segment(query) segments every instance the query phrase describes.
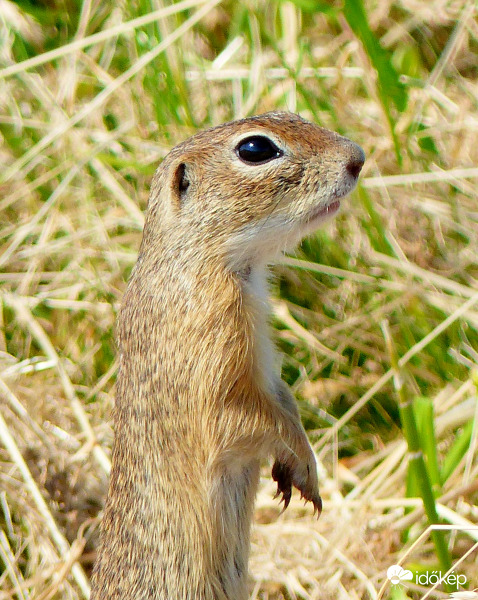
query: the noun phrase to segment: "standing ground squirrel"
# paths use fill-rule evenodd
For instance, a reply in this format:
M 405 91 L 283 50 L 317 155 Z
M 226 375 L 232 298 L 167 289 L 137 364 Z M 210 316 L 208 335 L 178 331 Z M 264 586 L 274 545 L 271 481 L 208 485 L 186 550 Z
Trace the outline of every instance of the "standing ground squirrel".
M 286 508 L 294 485 L 319 513 L 321 508 L 314 455 L 300 420 L 296 402 L 281 379 L 267 324 L 267 265 L 338 211 L 340 200 L 354 188 L 365 158 L 362 149 L 352 141 L 288 113 L 274 112 L 222 125 L 197 134 L 174 148 L 163 161 L 153 180 L 140 253 L 128 286 L 118 320 L 119 369 L 117 383 L 111 480 L 104 514 L 101 545 L 93 579 L 92 600 L 246 600 L 249 534 L 261 460 L 270 456 L 275 460 L 272 473 Z

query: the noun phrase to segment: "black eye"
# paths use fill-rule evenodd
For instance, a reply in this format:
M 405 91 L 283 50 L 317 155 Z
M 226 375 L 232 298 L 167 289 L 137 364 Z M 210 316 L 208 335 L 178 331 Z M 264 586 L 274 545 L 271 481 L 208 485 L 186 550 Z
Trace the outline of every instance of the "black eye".
M 252 136 L 241 141 L 236 148 L 236 153 L 244 162 L 257 164 L 266 162 L 279 157 L 284 153 L 268 138 L 264 136 Z

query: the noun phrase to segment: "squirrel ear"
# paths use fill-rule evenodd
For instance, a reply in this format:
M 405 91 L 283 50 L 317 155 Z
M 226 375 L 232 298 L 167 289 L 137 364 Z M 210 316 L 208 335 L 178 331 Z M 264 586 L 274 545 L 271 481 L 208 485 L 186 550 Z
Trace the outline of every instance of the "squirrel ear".
M 178 204 L 182 204 L 185 200 L 188 188 L 189 188 L 190 182 L 188 175 L 188 166 L 184 163 L 180 163 L 176 168 L 172 180 L 172 193 Z

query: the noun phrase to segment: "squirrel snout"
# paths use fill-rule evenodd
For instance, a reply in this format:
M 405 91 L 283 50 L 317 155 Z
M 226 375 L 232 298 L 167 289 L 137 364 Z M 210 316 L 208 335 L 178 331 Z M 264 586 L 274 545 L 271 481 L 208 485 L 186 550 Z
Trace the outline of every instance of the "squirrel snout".
M 355 179 L 357 179 L 365 161 L 365 154 L 361 147 L 353 142 L 349 142 L 348 146 L 349 152 L 348 161 L 347 159 L 346 169 L 351 176 Z

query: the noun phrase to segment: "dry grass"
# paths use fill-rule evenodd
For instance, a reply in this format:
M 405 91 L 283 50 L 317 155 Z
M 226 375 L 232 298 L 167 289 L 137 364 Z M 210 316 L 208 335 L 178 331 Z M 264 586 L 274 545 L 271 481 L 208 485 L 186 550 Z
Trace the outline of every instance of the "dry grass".
M 474 2 L 418 2 L 411 0 L 366 3 L 369 24 L 407 84 L 406 107 L 392 111 L 402 164 L 398 164 L 391 132 L 368 53 L 354 35 L 341 11 L 302 14 L 292 3 L 246 3 L 240 8 L 218 1 L 177 3 L 165 11 L 160 2 L 138 2 L 138 14 L 124 2 L 72 2 L 70 22 L 59 7 L 33 16 L 14 3 L 0 0 L 0 127 L 1 138 L 0 313 L 0 562 L 0 600 L 86 599 L 107 480 L 112 434 L 110 423 L 115 378 L 114 321 L 128 275 L 136 257 L 151 174 L 169 148 L 199 128 L 229 119 L 277 108 L 294 110 L 361 143 L 367 154 L 361 189 L 350 198 L 341 216 L 275 269 L 273 309 L 279 347 L 285 352 L 284 375 L 297 394 L 320 462 L 324 513 L 317 523 L 295 497 L 286 513 L 280 515 L 267 468 L 258 498 L 251 565 L 251 597 L 275 600 L 282 598 L 339 599 L 378 598 L 388 567 L 402 558 L 411 569 L 440 570 L 429 533 L 410 549 L 427 527 L 421 501 L 409 488 L 407 446 L 398 418 L 400 398 L 426 397 L 433 402 L 436 455 L 444 478 L 436 490 L 438 516 L 452 528 L 445 536 L 454 563 L 470 551 L 457 570 L 467 576 L 469 589 L 478 586 L 478 530 L 469 528 L 478 522 L 478 420 L 477 397 L 478 331 L 477 76 L 478 29 Z M 410 585 L 386 590 L 384 598 L 423 598 L 428 589 Z M 466 445 L 444 477 L 447 459 L 467 430 Z M 400 358 L 395 368 L 387 331 Z M 431 597 L 448 597 L 441 586 Z

